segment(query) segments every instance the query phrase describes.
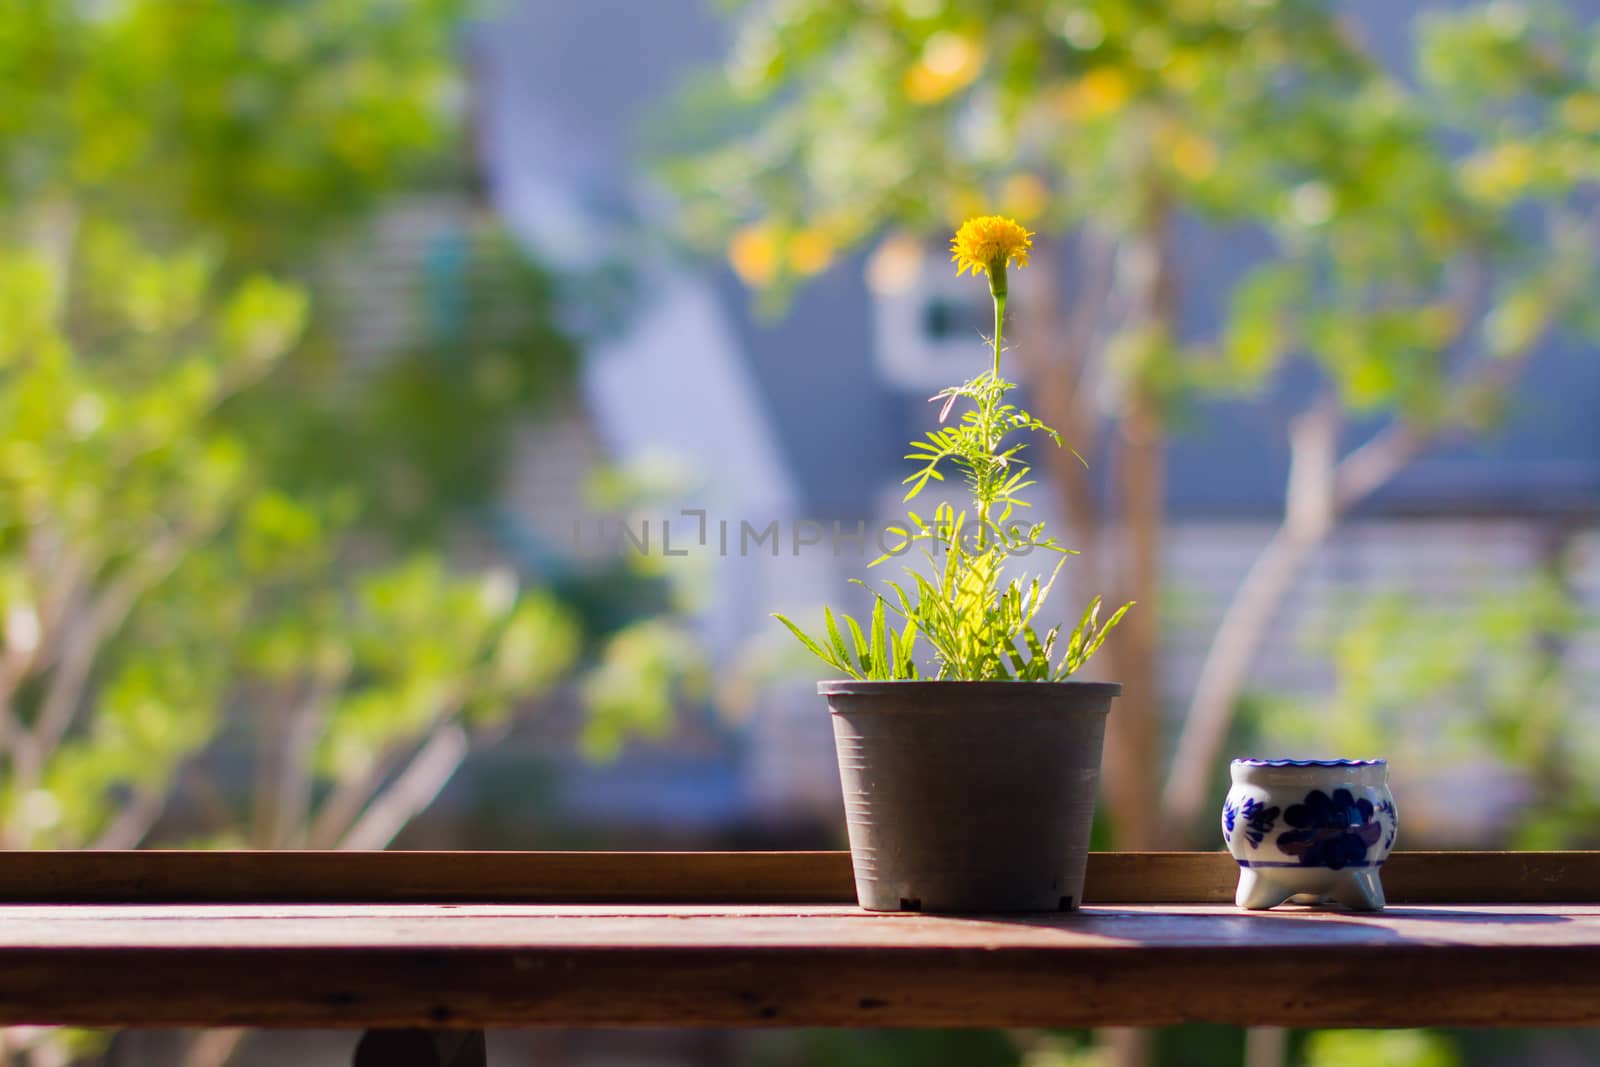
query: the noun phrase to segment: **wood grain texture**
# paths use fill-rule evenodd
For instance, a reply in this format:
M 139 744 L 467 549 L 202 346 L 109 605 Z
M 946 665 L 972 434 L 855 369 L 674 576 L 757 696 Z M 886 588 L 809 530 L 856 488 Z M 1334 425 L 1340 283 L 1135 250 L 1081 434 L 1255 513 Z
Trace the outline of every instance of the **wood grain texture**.
M 1461 852 L 1403 851 L 1392 854 L 1381 872 L 1387 899 L 1394 904 L 1498 902 L 1506 903 L 1600 902 L 1600 852 Z M 1086 879 L 1085 898 L 1088 903 L 1231 903 L 1239 871 L 1229 854 L 1217 852 L 1092 853 Z
M 853 899 L 854 891 L 847 852 L 372 852 L 79 851 L 0 853 L 0 902 L 624 902 L 823 902 Z
M 1076 914 L 1006 919 L 866 914 L 850 906 L 281 905 L 9 905 L 0 907 L 0 1023 L 85 1025 L 476 1028 L 542 1026 L 1029 1026 L 1160 1025 L 1189 1021 L 1291 1026 L 1590 1025 L 1600 1022 L 1600 905 L 1399 907 L 1371 916 L 1288 909 L 1255 914 L 1215 905 L 1089 907 Z
M 0 852 L 0 902 L 127 903 L 199 902 L 826 903 L 855 899 L 848 855 L 842 852 L 643 853 L 394 852 L 139 852 Z M 1382 880 L 1393 903 L 1546 903 L 1600 901 L 1600 852 L 1398 852 L 1386 864 Z M 1095 853 L 1090 856 L 1084 896 L 1087 903 L 1221 903 L 1231 900 L 1238 870 L 1223 852 L 1168 852 L 1160 853 Z

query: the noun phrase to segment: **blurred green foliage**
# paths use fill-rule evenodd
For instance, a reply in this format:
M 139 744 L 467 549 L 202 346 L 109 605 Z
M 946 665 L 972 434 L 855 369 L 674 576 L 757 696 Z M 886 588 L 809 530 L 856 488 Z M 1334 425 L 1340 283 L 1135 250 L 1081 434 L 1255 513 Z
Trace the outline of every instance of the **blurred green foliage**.
M 1498 395 L 1453 396 L 1447 374 L 1467 346 L 1516 356 L 1560 322 L 1597 328 L 1592 223 L 1573 195 L 1600 182 L 1600 30 L 1560 4 L 1502 2 L 1431 11 L 1415 23 L 1414 71 L 1387 70 L 1338 8 L 1308 0 L 982 0 L 887 0 L 861 4 L 786 0 L 738 6 L 735 43 L 721 82 L 726 107 L 743 104 L 744 132 L 687 130 L 680 146 L 695 148 L 668 167 L 686 196 L 688 232 L 711 245 L 726 242 L 735 268 L 753 285 L 782 291 L 832 261 L 816 249 L 842 250 L 897 228 L 932 235 L 973 214 L 1000 210 L 1050 235 L 1085 227 L 1130 235 L 1173 206 L 1222 227 L 1254 226 L 1272 238 L 1272 254 L 1238 284 L 1214 337 L 1152 336 L 1139 320 L 1104 342 L 1118 382 L 1177 405 L 1196 393 L 1255 389 L 1291 354 L 1313 357 L 1351 410 L 1396 409 L 1421 425 L 1456 416 L 1465 403 L 1476 426 L 1494 414 Z
M 1355 1064 L 1381 1065 L 1385 1067 L 1459 1067 L 1462 1061 L 1453 1040 L 1443 1035 L 1420 1030 L 1378 1031 L 1330 1030 L 1313 1033 L 1308 1037 L 1303 1052 L 1302 1067 L 1344 1067 Z
M 1311 640 L 1313 650 L 1330 658 L 1335 686 L 1325 697 L 1277 696 L 1261 699 L 1256 726 L 1267 746 L 1383 754 L 1419 783 L 1451 768 L 1478 768 L 1474 773 L 1505 777 L 1519 801 L 1496 809 L 1473 843 L 1483 846 L 1485 832 L 1503 846 L 1539 849 L 1593 847 L 1600 810 L 1600 751 L 1584 718 L 1584 694 L 1588 688 L 1579 645 L 1590 645 L 1600 632 L 1571 589 L 1552 577 L 1458 598 L 1460 602 L 1419 603 L 1400 593 L 1378 597 L 1341 611 L 1325 638 Z M 1439 826 L 1433 833 L 1463 833 L 1462 827 Z
M 136 220 L 142 233 L 163 243 L 209 237 L 223 246 L 230 265 L 301 270 L 334 230 L 358 223 L 378 199 L 431 170 L 447 169 L 461 87 L 451 45 L 466 4 L 460 0 L 291 0 L 281 3 L 177 4 L 151 0 L 11 0 L 0 30 L 0 82 L 6 86 L 7 105 L 0 117 L 0 164 L 9 206 L 58 203 L 91 216 Z
M 460 125 L 463 87 L 454 49 L 464 5 L 453 0 L 305 0 L 268 4 L 15 0 L 0 28 L 0 586 L 0 838 L 6 847 L 137 846 L 167 815 L 166 841 L 270 847 L 383 847 L 433 800 L 474 745 L 503 734 L 515 709 L 567 685 L 586 657 L 599 656 L 608 751 L 637 723 L 664 730 L 678 679 L 660 664 L 683 640 L 671 627 L 613 619 L 616 643 L 586 628 L 560 596 L 501 569 L 462 570 L 446 561 L 462 516 L 492 504 L 515 422 L 563 395 L 576 352 L 556 324 L 556 287 L 477 206 Z M 450 207 L 446 252 L 423 292 L 373 281 L 373 221 L 422 195 Z M 333 300 L 340 269 L 390 302 L 426 307 L 398 341 L 356 366 L 347 345 L 354 310 Z M 207 803 L 167 810 L 178 788 Z M 201 761 L 220 736 L 232 747 Z

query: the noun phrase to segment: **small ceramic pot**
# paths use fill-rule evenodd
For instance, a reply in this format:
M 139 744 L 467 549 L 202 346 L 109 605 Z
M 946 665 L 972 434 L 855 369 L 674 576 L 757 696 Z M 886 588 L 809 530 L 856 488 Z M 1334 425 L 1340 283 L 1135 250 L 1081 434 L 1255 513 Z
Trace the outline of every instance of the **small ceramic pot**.
M 1287 901 L 1312 904 L 1330 901 L 1358 910 L 1378 910 L 1385 903 L 1378 871 L 1393 847 L 1397 832 L 1397 812 L 1387 784 L 1387 760 L 1336 760 L 1240 759 L 1231 762 L 1232 786 L 1222 810 L 1223 836 L 1228 848 L 1241 869 L 1235 904 L 1245 909 L 1266 909 Z

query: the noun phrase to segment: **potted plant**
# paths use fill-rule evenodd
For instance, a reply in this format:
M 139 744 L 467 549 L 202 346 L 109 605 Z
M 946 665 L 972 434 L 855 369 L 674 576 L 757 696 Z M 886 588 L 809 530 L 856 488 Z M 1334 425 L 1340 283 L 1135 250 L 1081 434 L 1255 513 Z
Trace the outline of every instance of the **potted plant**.
M 917 548 L 918 567 L 907 567 L 908 583 L 883 582 L 866 626 L 824 608 L 825 634 L 815 639 L 782 615 L 775 616 L 812 652 L 848 677 L 818 683 L 831 709 L 858 897 L 866 909 L 965 912 L 1071 910 L 1080 903 L 1107 711 L 1121 685 L 1067 680 L 1091 657 L 1130 604 L 1099 624 L 1100 598 L 1093 599 L 1068 635 L 1054 625 L 1041 638 L 1034 624 L 1069 551 L 1046 534 L 1043 522 L 1021 522 L 1030 469 L 1021 459 L 1028 434 L 1043 434 L 1060 447 L 1059 434 L 1005 398 L 1014 387 L 1001 373 L 1008 264 L 1027 265 L 1032 234 L 1014 220 L 989 215 L 965 221 L 951 243 L 956 270 L 986 275 L 995 310 L 991 365 L 966 382 L 938 392 L 939 427 L 911 444 L 908 503 L 952 469 L 964 476 L 971 507 L 940 503 L 927 517 L 909 510 L 905 527 L 890 527 L 904 541 L 871 565 Z M 1034 554 L 1056 558 L 1046 574 L 1023 573 Z

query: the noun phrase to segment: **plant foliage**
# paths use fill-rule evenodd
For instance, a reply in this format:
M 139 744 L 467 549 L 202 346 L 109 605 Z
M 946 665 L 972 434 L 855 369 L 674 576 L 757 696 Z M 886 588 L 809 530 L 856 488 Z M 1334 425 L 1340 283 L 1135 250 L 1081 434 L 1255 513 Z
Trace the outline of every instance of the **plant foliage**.
M 970 511 L 941 501 L 928 518 L 909 509 L 905 525 L 890 528 L 903 542 L 871 563 L 876 566 L 915 548 L 925 568 L 907 567 L 908 583 L 884 582 L 891 596 L 874 590 L 874 606 L 865 631 L 853 617 L 824 609 L 825 639 L 815 639 L 782 614 L 774 616 L 813 654 L 854 679 L 907 680 L 922 677 L 915 652 L 918 637 L 932 650 L 938 680 L 1061 681 L 1076 672 L 1095 653 L 1131 605 L 1125 604 L 1101 623 L 1101 598 L 1093 598 L 1065 638 L 1057 624 L 1040 636 L 1035 622 L 1067 556 L 1074 554 L 1046 533 L 1044 522 L 1023 522 L 1017 512 L 1031 506 L 1022 493 L 1034 483 L 1022 457 L 1028 443 L 1018 435 L 1042 434 L 1061 447 L 1059 433 L 1005 398 L 1016 385 L 1000 375 L 1008 257 L 1024 259 L 1029 235 L 1013 222 L 1007 234 L 1013 244 L 970 244 L 977 258 L 968 258 L 964 240 L 976 224 L 1000 221 L 992 218 L 969 221 L 957 235 L 957 260 L 987 274 L 996 311 L 991 368 L 930 398 L 940 405 L 939 428 L 912 442 L 906 458 L 917 466 L 905 479 L 907 503 L 918 498 L 931 482 L 945 482 L 947 469 L 959 473 L 971 501 Z M 1013 573 L 1034 552 L 1053 554 L 1057 559 L 1047 574 Z

